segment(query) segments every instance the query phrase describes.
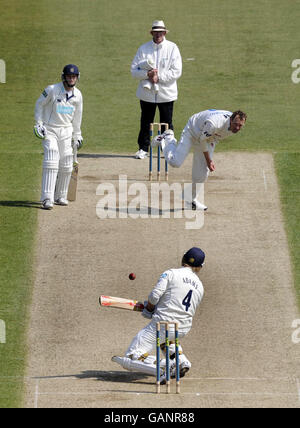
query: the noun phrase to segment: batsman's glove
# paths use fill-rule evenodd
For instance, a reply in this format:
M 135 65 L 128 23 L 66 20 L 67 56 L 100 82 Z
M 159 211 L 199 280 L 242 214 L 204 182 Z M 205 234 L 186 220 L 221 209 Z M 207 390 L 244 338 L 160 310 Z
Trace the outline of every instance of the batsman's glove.
M 142 312 L 142 316 L 147 319 L 152 319 L 153 312 L 148 311 L 145 307 Z
M 47 131 L 45 127 L 41 124 L 36 124 L 34 127 L 34 132 L 35 136 L 39 138 L 40 139 L 44 139 L 46 137 Z
M 144 308 L 142 312 L 142 316 L 147 319 L 152 319 L 152 317 L 155 311 L 155 307 L 154 310 L 150 312 L 147 308 L 147 303 L 149 302 L 145 301 L 144 304 Z
M 74 147 L 75 144 L 77 146 L 77 150 L 80 150 L 83 145 L 83 139 L 82 137 L 78 137 L 80 138 L 73 139 L 72 146 Z

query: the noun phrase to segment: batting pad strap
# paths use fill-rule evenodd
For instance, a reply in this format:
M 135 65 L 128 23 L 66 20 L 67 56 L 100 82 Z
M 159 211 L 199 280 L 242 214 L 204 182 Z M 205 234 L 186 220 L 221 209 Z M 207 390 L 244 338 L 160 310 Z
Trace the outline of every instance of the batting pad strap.
M 59 161 L 57 160 L 58 161 L 50 160 L 44 160 L 43 163 L 43 169 L 49 169 L 58 171 L 58 169 Z
M 43 169 L 49 169 L 58 171 L 58 160 L 57 162 L 53 161 L 44 160 L 43 163 Z
M 140 361 L 144 362 L 145 360 L 149 355 L 150 354 L 146 353 L 142 355 L 137 359 Z
M 59 154 L 58 150 L 56 150 L 45 148 L 44 151 L 44 157 L 43 164 L 43 168 L 48 169 L 54 169 L 58 170 L 59 162 Z
M 61 159 L 59 163 L 59 168 L 62 172 L 67 173 L 71 173 L 73 169 L 73 155 L 68 155 Z

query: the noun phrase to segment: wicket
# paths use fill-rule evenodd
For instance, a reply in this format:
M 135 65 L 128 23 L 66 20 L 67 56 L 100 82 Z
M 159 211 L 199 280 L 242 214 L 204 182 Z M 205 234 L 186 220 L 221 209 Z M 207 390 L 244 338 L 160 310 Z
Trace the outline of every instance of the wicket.
M 160 369 L 160 333 L 161 325 L 165 325 L 165 340 L 166 366 L 165 371 L 166 369 L 166 385 L 167 391 L 166 389 L 167 394 L 170 393 L 170 365 L 169 344 L 170 346 L 169 337 L 169 325 L 173 324 L 175 328 L 175 351 L 176 373 L 176 393 L 179 394 L 180 392 L 180 378 L 179 355 L 179 345 L 178 326 L 178 322 L 173 322 L 161 321 L 156 323 L 156 393 L 160 394 L 160 376 L 161 378 Z
M 165 130 L 169 129 L 169 124 L 167 123 L 151 123 L 150 126 L 150 142 L 152 141 L 154 134 L 154 127 L 158 126 L 157 135 L 161 135 L 161 132 L 162 126 L 165 126 Z M 161 149 L 159 145 L 157 148 L 157 178 L 158 182 L 160 180 L 161 160 Z M 153 150 L 150 143 L 149 167 L 149 181 L 153 180 L 152 179 L 153 159 Z M 166 159 L 165 162 L 165 179 L 168 180 L 168 164 Z

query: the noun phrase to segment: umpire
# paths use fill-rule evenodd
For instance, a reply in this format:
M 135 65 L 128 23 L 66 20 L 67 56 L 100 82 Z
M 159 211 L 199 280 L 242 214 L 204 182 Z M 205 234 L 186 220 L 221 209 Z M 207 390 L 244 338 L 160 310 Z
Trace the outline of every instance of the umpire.
M 169 128 L 173 129 L 172 119 L 173 117 L 173 105 L 178 96 L 177 81 L 180 77 L 182 73 L 182 61 L 179 49 L 176 44 L 170 41 L 165 38 L 167 31 L 164 22 L 160 20 L 153 21 L 151 32 L 152 40 L 142 45 L 138 50 L 131 64 L 131 75 L 140 82 L 139 83 L 136 94 L 140 100 L 141 116 L 140 131 L 138 137 L 138 143 L 139 149 L 135 156 L 138 159 L 143 159 L 147 157 L 150 142 L 149 131 L 150 125 L 154 120 L 156 109 L 158 106 L 160 117 L 160 122 L 169 124 Z

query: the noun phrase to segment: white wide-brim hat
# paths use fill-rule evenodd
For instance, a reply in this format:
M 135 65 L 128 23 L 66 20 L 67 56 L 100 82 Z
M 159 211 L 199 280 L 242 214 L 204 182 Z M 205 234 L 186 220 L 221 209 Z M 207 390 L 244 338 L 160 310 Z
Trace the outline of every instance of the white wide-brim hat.
M 155 20 L 155 22 L 154 20 L 152 24 L 152 28 L 150 32 L 150 33 L 154 31 L 166 31 L 164 32 L 168 33 L 168 31 L 165 26 L 164 21 L 160 20 Z

